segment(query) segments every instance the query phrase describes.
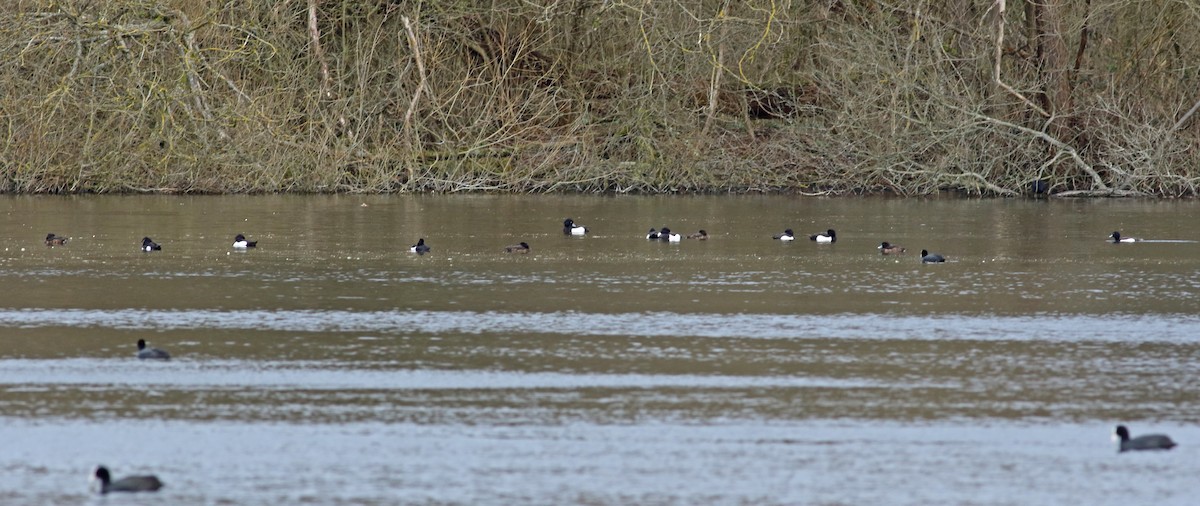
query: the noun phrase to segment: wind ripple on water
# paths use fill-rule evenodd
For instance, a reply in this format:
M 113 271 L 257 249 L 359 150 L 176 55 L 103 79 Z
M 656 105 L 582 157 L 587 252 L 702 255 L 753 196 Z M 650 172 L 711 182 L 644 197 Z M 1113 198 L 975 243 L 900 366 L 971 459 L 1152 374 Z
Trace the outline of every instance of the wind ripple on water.
M 398 334 L 555 334 L 589 336 L 618 336 L 788 339 L 967 340 L 996 341 L 1084 341 L 1127 342 L 1129 327 L 1139 328 L 1139 340 L 1158 342 L 1189 342 L 1200 317 L 1185 315 L 1057 315 L 1001 316 L 957 315 L 917 316 L 873 314 L 809 315 L 749 314 L 627 313 L 426 311 L 254 310 L 158 310 L 0 309 L 0 328 L 101 328 L 147 330 L 199 330 L 206 329 L 303 332 L 332 332 Z

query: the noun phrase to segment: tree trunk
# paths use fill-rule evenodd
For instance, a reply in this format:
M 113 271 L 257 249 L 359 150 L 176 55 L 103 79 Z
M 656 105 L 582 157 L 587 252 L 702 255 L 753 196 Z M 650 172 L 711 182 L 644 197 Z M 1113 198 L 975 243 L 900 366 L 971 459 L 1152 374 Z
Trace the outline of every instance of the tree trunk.
M 1043 0 L 1039 2 L 1029 2 L 1034 14 L 1036 42 L 1040 79 L 1043 84 L 1041 99 L 1043 109 L 1051 114 L 1049 131 L 1057 138 L 1067 141 L 1071 138 L 1068 117 L 1071 113 L 1072 106 L 1071 69 L 1071 61 L 1063 33 L 1063 26 L 1060 0 Z

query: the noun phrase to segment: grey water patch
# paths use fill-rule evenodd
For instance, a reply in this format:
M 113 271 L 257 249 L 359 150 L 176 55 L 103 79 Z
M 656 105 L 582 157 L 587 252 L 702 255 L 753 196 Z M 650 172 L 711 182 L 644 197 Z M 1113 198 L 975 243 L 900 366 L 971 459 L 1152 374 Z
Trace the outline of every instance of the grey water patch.
M 1041 341 L 1075 341 L 1128 342 L 1130 328 L 1137 328 L 1139 342 L 1190 342 L 1200 321 L 1200 316 L 1127 314 L 1089 315 L 1030 314 L 1025 316 L 849 314 L 825 315 L 676 313 L 672 312 L 627 313 L 456 311 L 243 310 L 59 309 L 0 309 L 0 328 L 100 328 L 153 331 L 206 329 L 256 331 L 367 333 L 395 335 L 426 334 L 552 334 L 589 336 L 699 337 L 714 338 L 805 339 Z
M 865 379 L 841 379 L 818 377 L 710 375 L 698 374 L 644 374 L 529 372 L 510 371 L 409 369 L 403 370 L 371 370 L 330 367 L 327 363 L 309 361 L 263 362 L 238 360 L 151 362 L 129 360 L 91 359 L 39 360 L 9 359 L 0 361 L 0 385 L 3 391 L 13 392 L 67 385 L 100 388 L 121 388 L 137 386 L 191 390 L 226 388 L 333 390 L 436 390 L 617 389 L 691 388 L 702 389 L 790 388 L 857 388 L 882 386 L 884 382 Z
M 163 504 L 639 504 L 1085 504 L 1101 506 L 1151 503 L 1181 505 L 1194 503 L 1194 479 L 1200 463 L 1185 447 L 1169 453 L 1119 455 L 1107 437 L 1109 424 L 1065 424 L 1043 425 L 814 421 L 771 423 L 743 419 L 704 425 L 666 421 L 634 425 L 578 423 L 537 425 L 337 423 L 333 424 L 131 420 L 95 421 L 31 421 L 0 418 L 0 436 L 7 444 L 0 456 L 0 489 L 10 504 L 74 504 L 105 503 L 88 493 L 86 474 L 102 461 L 121 474 L 156 473 L 168 487 L 148 499 Z M 1200 434 L 1193 426 L 1153 426 L 1182 440 L 1194 441 Z

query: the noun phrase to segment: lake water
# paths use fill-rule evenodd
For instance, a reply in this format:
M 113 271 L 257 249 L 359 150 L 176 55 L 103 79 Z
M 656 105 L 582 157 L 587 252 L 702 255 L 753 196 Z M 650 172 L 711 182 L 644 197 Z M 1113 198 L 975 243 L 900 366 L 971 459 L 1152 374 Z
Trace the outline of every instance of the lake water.
M 120 499 L 137 504 L 819 504 L 1195 504 L 1200 463 L 1200 205 L 1192 201 L 897 200 L 880 198 L 496 196 L 342 196 L 197 197 L 3 197 L 0 209 L 0 505 L 106 503 L 87 488 L 91 469 L 104 463 L 117 475 L 155 473 L 167 484 L 159 493 Z M 1118 422 L 1138 433 L 1167 432 L 1181 445 L 1170 452 L 1118 454 L 1109 436 Z M 685 234 L 705 228 L 712 239 L 671 244 L 645 240 L 646 229 L 666 226 Z M 836 228 L 836 244 L 771 240 L 786 227 L 805 235 Z M 174 354 L 168 363 L 134 359 L 138 338 Z M 561 222 L 568 216 L 591 229 L 586 237 L 563 236 Z M 256 249 L 236 252 L 229 247 L 236 232 L 260 242 Z M 884 240 L 909 248 L 904 256 L 882 256 L 875 247 Z M 1147 242 L 1114 245 L 1104 240 L 1114 229 Z M 922 247 L 949 257 L 946 264 L 921 265 Z M 49 232 L 72 237 L 66 246 L 47 248 L 41 240 Z M 524 240 L 533 248 L 529 255 L 506 255 L 504 246 Z M 433 249 L 424 257 L 406 252 L 422 236 Z M 164 245 L 161 252 L 138 251 L 143 235 Z

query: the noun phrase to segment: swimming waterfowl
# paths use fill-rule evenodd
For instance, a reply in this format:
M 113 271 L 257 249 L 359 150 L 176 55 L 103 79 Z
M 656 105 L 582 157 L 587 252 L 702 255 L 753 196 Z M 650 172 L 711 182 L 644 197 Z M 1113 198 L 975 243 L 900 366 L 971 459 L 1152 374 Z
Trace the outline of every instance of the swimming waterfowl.
M 773 239 L 784 241 L 791 241 L 795 240 L 793 229 L 787 229 L 781 234 L 773 236 Z
M 1162 434 L 1150 434 L 1131 439 L 1128 429 L 1123 425 L 1117 425 L 1115 432 L 1116 437 L 1119 438 L 1119 452 L 1147 450 L 1168 450 L 1178 445 L 1169 437 Z
M 1143 241 L 1143 239 L 1132 237 L 1122 237 L 1119 231 L 1114 231 L 1108 238 L 1112 240 L 1111 242 L 1116 243 L 1127 243 L 1138 242 Z
M 676 233 L 672 233 L 669 228 L 664 227 L 660 231 L 659 236 L 659 240 L 666 242 L 671 242 L 673 243 L 680 242 L 681 238 L 681 235 Z
M 820 243 L 831 243 L 836 242 L 836 232 L 832 229 L 828 229 L 825 233 L 821 233 L 810 235 L 810 240 Z
M 170 356 L 166 351 L 156 348 L 148 348 L 144 339 L 139 339 L 137 343 L 138 350 L 137 354 L 137 358 L 142 359 L 170 360 Z
M 884 240 L 878 248 L 881 252 L 882 255 L 903 254 L 907 249 L 903 247 L 898 245 L 892 245 L 888 242 Z
M 526 242 L 522 242 L 515 245 L 505 246 L 505 252 L 510 253 L 522 254 L 526 254 L 530 252 L 530 247 Z
M 162 249 L 161 246 L 153 241 L 148 237 L 144 237 L 142 243 L 141 250 L 147 252 L 154 251 L 158 251 Z
M 652 228 L 651 228 L 648 233 L 646 238 L 649 240 L 658 240 L 659 238 L 659 233 L 656 229 Z
M 921 259 L 922 263 L 941 263 L 945 262 L 945 258 L 941 255 L 936 253 L 930 253 L 926 250 L 923 249 L 921 252 Z
M 106 494 L 110 492 L 151 492 L 156 491 L 163 487 L 163 483 L 154 475 L 150 475 L 128 476 L 112 482 L 111 474 L 105 466 L 98 466 L 94 473 L 93 479 L 100 481 L 100 494 Z
M 584 226 L 575 224 L 571 218 L 567 218 L 563 224 L 563 231 L 564 235 L 571 235 L 580 236 L 585 235 L 589 230 Z
M 425 254 L 431 251 L 430 247 L 425 244 L 424 238 L 420 238 L 418 242 L 414 245 L 410 247 L 409 252 L 416 253 L 419 255 Z
M 50 233 L 46 236 L 45 243 L 48 246 L 54 246 L 65 245 L 69 238 Z
M 237 234 L 233 243 L 232 247 L 240 249 L 253 248 L 257 246 L 257 241 L 247 241 L 243 234 Z
M 696 233 L 690 234 L 686 237 L 687 239 L 706 240 L 708 239 L 708 235 L 705 230 L 701 229 Z
M 1031 182 L 1029 186 L 1031 192 L 1035 195 L 1039 195 L 1048 193 L 1050 188 L 1049 182 L 1045 180 L 1039 179 Z

